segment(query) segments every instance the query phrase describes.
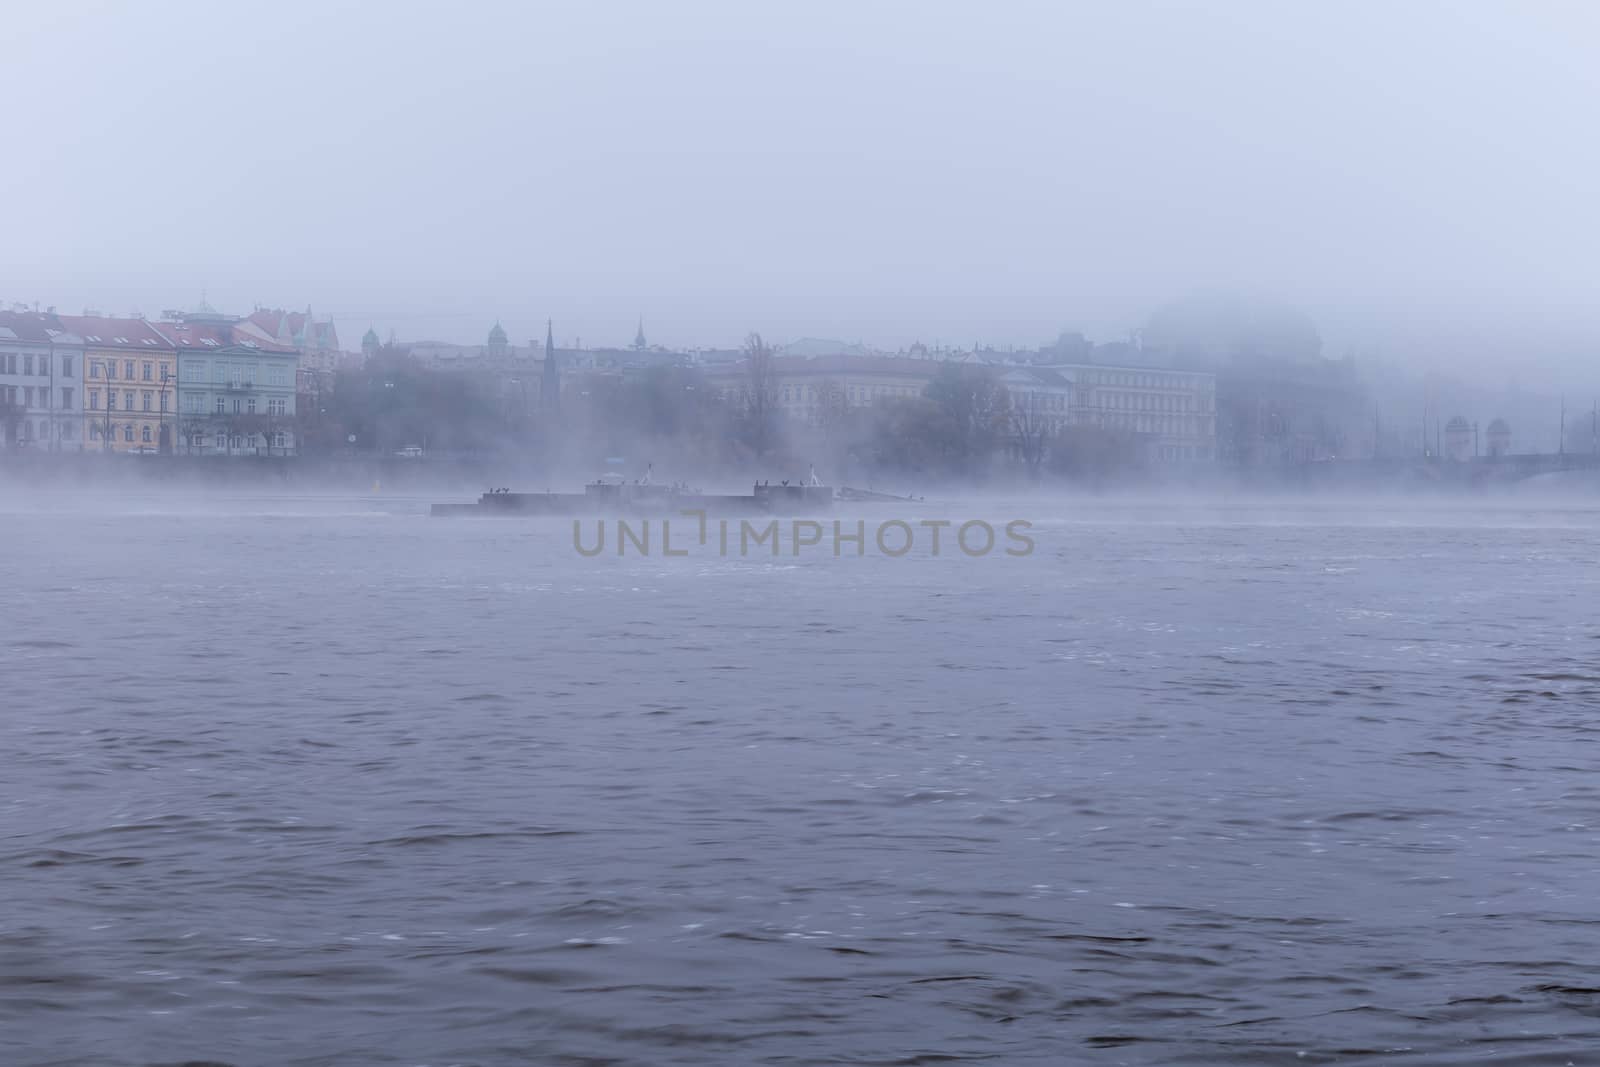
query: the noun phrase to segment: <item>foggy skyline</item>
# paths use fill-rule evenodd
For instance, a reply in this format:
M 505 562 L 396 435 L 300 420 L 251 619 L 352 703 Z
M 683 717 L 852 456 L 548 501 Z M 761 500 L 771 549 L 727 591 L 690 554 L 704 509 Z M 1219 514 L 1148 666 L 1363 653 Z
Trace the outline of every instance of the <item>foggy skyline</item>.
M 551 316 L 561 343 L 627 344 L 641 314 L 652 343 L 732 346 L 750 328 L 778 340 L 817 335 L 896 348 L 912 342 L 1033 346 L 1071 328 L 1099 340 L 1123 339 L 1161 304 L 1203 289 L 1269 294 L 1306 310 L 1321 328 L 1325 351 L 1456 370 L 1492 382 L 1549 371 L 1592 383 L 1600 337 L 1591 251 L 1600 235 L 1590 186 L 1600 154 L 1588 132 L 1600 16 L 1578 3 L 1327 7 L 1009 4 L 978 12 L 949 5 L 871 4 L 760 10 L 730 3 L 592 5 L 579 10 L 463 4 L 442 23 L 427 7 L 151 5 L 71 4 L 9 11 L 11 120 L 0 186 L 6 208 L 0 299 L 150 314 L 199 301 L 242 313 L 258 302 L 335 315 L 348 348 L 370 324 L 382 335 L 476 343 L 496 318 L 521 345 Z

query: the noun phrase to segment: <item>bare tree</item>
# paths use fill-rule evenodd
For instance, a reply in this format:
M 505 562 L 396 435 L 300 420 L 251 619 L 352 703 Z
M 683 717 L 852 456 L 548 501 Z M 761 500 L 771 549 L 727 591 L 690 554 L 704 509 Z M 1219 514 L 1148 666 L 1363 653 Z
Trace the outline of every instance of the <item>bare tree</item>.
M 814 387 L 817 391 L 817 423 L 822 430 L 826 439 L 831 440 L 838 429 L 845 421 L 848 414 L 845 387 L 830 377 Z
M 1055 430 L 1055 421 L 1039 402 L 1042 398 L 1032 392 L 1010 396 L 1009 428 L 1017 454 L 1021 458 L 1030 477 L 1037 480 Z
M 978 476 L 1007 428 L 1010 406 L 1006 389 L 988 368 L 963 367 L 947 363 L 925 390 L 925 396 L 936 405 L 948 427 L 948 438 L 944 447 L 953 468 L 972 476 Z
M 202 417 L 180 418 L 178 432 L 183 444 L 185 454 L 192 454 L 197 450 L 196 438 L 201 437 L 207 425 L 206 420 Z
M 758 458 L 766 455 L 772 448 L 779 411 L 776 395 L 776 372 L 773 349 L 764 342 L 760 334 L 753 331 L 747 335 L 743 346 L 749 391 L 745 406 L 745 417 L 748 430 L 748 442 Z
M 853 432 L 863 420 L 870 421 L 871 414 L 859 411 L 862 420 L 854 419 L 848 405 L 846 387 L 834 379 L 828 378 L 812 387 L 817 391 L 814 400 L 814 423 L 820 433 L 823 462 L 828 469 L 843 472 L 852 442 Z
M 0 388 L 0 437 L 7 448 L 14 447 L 19 439 L 19 428 L 25 409 L 21 403 L 15 400 L 15 386 Z
M 251 432 L 260 434 L 265 445 L 267 458 L 273 457 L 274 438 L 283 423 L 279 417 L 269 412 L 251 417 Z

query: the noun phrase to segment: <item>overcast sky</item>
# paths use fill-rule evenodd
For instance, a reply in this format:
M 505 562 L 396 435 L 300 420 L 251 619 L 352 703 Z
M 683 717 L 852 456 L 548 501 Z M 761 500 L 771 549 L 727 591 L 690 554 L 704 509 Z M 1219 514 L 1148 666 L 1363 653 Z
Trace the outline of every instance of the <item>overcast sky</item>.
M 497 316 L 519 342 L 541 334 L 548 315 L 564 340 L 625 344 L 641 313 L 652 342 L 731 345 L 750 328 L 777 339 L 819 335 L 896 347 L 912 341 L 1033 345 L 1068 327 L 1101 339 L 1124 337 L 1160 302 L 1204 288 L 1275 294 L 1308 310 L 1337 356 L 1349 348 L 1484 369 L 1565 359 L 1575 375 L 1599 352 L 1600 5 L 1577 3 L 896 3 L 380 4 L 14 2 L 4 16 L 5 134 L 0 156 L 0 300 L 151 313 L 208 299 L 222 309 L 280 305 L 334 313 L 348 348 L 370 324 L 401 336 L 478 342 Z

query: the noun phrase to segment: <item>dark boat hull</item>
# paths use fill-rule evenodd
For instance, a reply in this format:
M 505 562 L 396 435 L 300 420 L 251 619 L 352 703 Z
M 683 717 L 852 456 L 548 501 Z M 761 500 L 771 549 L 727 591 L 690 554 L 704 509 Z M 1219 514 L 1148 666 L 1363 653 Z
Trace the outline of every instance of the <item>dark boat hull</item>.
M 826 486 L 755 486 L 751 494 L 711 494 L 658 486 L 591 485 L 582 493 L 485 493 L 474 503 L 434 504 L 431 513 L 437 517 L 487 516 L 492 517 L 581 516 L 670 516 L 683 512 L 703 512 L 709 516 L 722 516 L 819 513 L 832 510 L 834 492 Z

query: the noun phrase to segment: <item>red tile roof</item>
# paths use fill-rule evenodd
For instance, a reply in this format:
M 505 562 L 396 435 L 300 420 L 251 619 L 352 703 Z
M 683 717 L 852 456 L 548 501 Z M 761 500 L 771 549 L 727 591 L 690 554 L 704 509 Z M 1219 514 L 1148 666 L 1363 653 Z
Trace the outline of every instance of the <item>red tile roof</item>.
M 57 316 L 64 329 L 83 338 L 86 346 L 133 351 L 172 351 L 175 346 L 146 320 L 132 317 L 124 318 L 101 316 L 64 316 Z
M 295 346 L 262 339 L 260 334 L 235 324 L 202 322 L 179 323 L 161 322 L 153 325 L 168 340 L 172 347 L 180 351 L 212 349 L 239 345 L 265 352 L 280 353 L 297 352 Z
M 257 309 L 245 320 L 253 324 L 271 338 L 290 343 L 301 337 L 306 326 L 307 314 L 303 312 L 292 312 L 281 309 Z M 317 322 L 313 317 L 310 326 L 310 336 L 304 339 L 308 347 L 337 348 L 337 338 L 332 321 Z
M 291 341 L 299 333 L 299 322 L 305 318 L 304 313 L 286 312 L 280 309 L 256 309 L 246 320 L 253 323 L 271 337 Z
M 14 339 L 34 343 L 47 343 L 52 340 L 48 331 L 51 327 L 50 317 L 37 313 L 0 311 L 0 331 L 9 331 L 9 336 L 4 332 L 0 332 L 0 339 Z

